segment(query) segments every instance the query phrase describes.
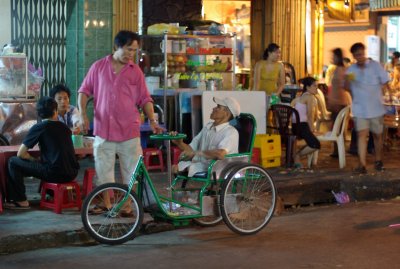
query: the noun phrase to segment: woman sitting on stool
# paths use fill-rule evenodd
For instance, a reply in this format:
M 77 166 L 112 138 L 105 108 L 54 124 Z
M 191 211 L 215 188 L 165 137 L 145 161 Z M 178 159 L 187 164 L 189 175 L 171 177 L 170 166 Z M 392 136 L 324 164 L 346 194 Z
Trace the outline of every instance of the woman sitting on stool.
M 314 134 L 315 129 L 314 124 L 314 119 L 315 111 L 317 108 L 317 101 L 314 95 L 317 94 L 317 89 L 318 85 L 315 79 L 311 77 L 305 77 L 299 81 L 303 84 L 303 92 L 301 96 L 296 98 L 292 102 L 292 106 L 297 110 L 299 114 L 300 122 L 298 123 L 293 120 L 293 125 L 294 133 L 297 133 L 299 137 L 298 138 L 304 139 L 306 143 L 296 154 L 294 158 L 295 164 L 295 168 L 299 168 L 302 166 L 300 161 L 301 157 L 306 156 L 319 149 L 320 149 L 320 143 Z

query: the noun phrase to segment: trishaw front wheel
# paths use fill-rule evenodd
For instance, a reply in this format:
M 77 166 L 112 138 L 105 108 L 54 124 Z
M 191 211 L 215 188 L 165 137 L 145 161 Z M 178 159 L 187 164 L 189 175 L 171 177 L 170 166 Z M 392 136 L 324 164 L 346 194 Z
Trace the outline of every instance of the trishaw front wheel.
M 81 216 L 83 224 L 87 232 L 98 242 L 112 245 L 117 244 L 121 244 L 133 238 L 141 226 L 143 219 L 143 208 L 141 202 L 132 190 L 129 194 L 127 185 L 115 183 L 108 183 L 100 186 L 93 190 L 85 200 L 82 207 Z

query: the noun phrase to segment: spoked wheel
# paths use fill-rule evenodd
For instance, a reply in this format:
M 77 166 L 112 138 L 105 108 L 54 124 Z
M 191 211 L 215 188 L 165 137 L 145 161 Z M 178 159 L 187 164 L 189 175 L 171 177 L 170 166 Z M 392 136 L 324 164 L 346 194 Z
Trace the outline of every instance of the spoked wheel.
M 231 171 L 224 183 L 222 187 L 220 208 L 222 216 L 227 226 L 233 231 L 239 234 L 247 235 L 256 233 L 265 227 L 273 216 L 276 202 L 276 190 L 272 179 L 268 173 L 261 166 L 250 164 L 241 164 Z
M 218 224 L 222 221 L 222 218 L 219 205 L 218 206 L 218 201 L 217 202 L 216 200 L 215 205 L 214 212 L 215 214 L 211 216 L 206 216 L 199 218 L 194 218 L 193 221 L 199 225 L 202 226 L 206 227 L 210 227 L 214 226 Z M 217 200 L 219 199 L 217 198 L 219 197 L 215 197 Z
M 215 226 L 221 222 L 223 218 L 222 217 L 219 204 L 220 204 L 219 199 L 219 197 L 216 197 L 216 208 L 214 208 L 215 215 L 211 216 L 207 216 L 193 219 L 194 222 L 201 226 L 208 227 L 210 227 Z M 229 164 L 222 170 L 222 171 L 220 175 L 220 179 L 226 179 L 232 170 L 233 169 L 237 166 L 242 164 L 242 162 L 234 162 Z M 219 195 L 220 191 L 219 190 L 220 186 L 217 186 L 218 190 L 215 195 Z
M 90 235 L 98 242 L 108 244 L 121 244 L 133 238 L 142 224 L 143 218 L 143 208 L 141 202 L 134 192 L 130 192 L 124 200 L 129 188 L 123 184 L 113 183 L 108 183 L 100 186 L 93 190 L 85 200 L 82 208 L 81 217 L 85 228 Z

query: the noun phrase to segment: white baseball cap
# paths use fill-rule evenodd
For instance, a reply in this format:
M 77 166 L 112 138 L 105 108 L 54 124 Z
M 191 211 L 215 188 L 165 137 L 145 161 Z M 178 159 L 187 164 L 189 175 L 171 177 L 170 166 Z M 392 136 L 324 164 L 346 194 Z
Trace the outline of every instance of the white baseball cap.
M 234 118 L 235 117 L 239 116 L 240 112 L 240 106 L 238 102 L 233 98 L 231 97 L 221 98 L 214 97 L 213 100 L 216 104 L 228 107 Z

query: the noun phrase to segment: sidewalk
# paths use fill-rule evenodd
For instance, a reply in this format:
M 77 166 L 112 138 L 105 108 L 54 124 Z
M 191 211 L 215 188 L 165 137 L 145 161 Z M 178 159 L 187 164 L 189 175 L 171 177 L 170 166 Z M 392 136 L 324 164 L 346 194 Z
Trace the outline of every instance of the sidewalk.
M 367 200 L 386 199 L 396 198 L 400 192 L 400 167 L 399 163 L 400 151 L 400 140 L 396 142 L 390 150 L 385 150 L 383 159 L 386 170 L 382 172 L 375 172 L 373 168 L 374 156 L 368 154 L 368 175 L 354 175 L 351 170 L 357 165 L 357 157 L 346 153 L 346 169 L 339 170 L 338 160 L 330 157 L 329 145 L 322 144 L 323 149 L 319 155 L 318 168 L 311 170 L 307 169 L 293 170 L 282 168 L 276 168 L 268 169 L 274 179 L 280 197 L 285 207 L 310 206 L 326 203 L 336 203 L 330 190 L 347 192 L 351 198 L 351 202 Z M 27 191 L 32 209 L 27 211 L 20 211 L 4 210 L 0 215 L 0 254 L 5 254 L 36 249 L 69 245 L 96 244 L 84 231 L 79 212 L 75 209 L 64 210 L 62 214 L 56 214 L 49 210 L 39 209 L 38 181 L 27 179 Z M 165 223 L 159 223 L 155 224 L 150 216 L 146 214 L 142 232 L 151 233 L 173 229 L 172 225 Z M 154 172 L 150 174 L 154 180 L 160 184 L 167 184 L 166 173 Z M 94 165 L 92 160 L 86 159 L 81 162 L 83 168 Z M 84 175 L 79 175 L 81 181 Z

